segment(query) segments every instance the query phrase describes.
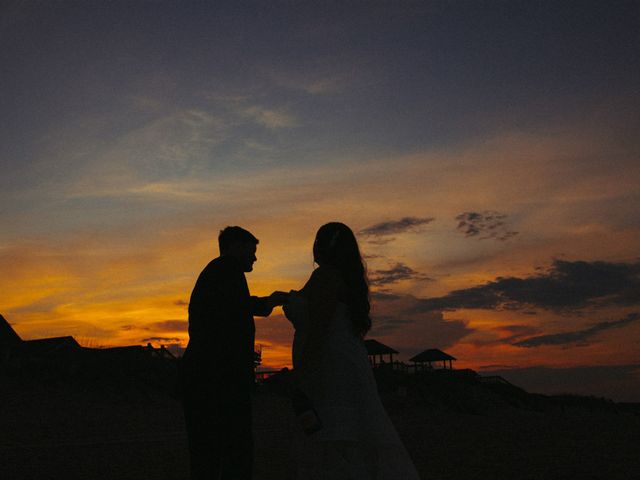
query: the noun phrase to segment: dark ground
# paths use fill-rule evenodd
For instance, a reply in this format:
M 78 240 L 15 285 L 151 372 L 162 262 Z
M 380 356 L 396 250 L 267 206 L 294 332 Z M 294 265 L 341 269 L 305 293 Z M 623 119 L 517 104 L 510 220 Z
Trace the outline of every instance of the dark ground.
M 556 398 L 529 395 L 522 391 L 460 383 L 452 384 L 415 380 L 401 396 L 398 392 L 382 394 L 385 404 L 423 479 L 640 479 L 640 411 L 637 406 L 622 406 L 596 399 L 572 397 Z M 157 388 L 131 381 L 84 380 L 80 381 L 28 380 L 9 377 L 0 379 L 0 479 L 188 479 L 188 460 L 182 414 L 178 401 Z M 261 389 L 255 398 L 256 479 L 287 479 L 289 470 L 289 449 L 294 423 L 288 401 L 271 390 Z

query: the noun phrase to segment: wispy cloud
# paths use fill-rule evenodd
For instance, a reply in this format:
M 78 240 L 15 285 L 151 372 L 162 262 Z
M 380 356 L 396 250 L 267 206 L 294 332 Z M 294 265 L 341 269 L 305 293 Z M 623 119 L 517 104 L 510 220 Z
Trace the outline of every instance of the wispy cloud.
M 429 224 L 435 220 L 433 217 L 404 217 L 398 220 L 394 220 L 378 223 L 362 229 L 358 233 L 363 236 L 368 237 L 370 241 L 388 241 L 393 240 L 388 238 L 391 235 L 399 234 L 407 232 L 413 232 L 418 231 L 419 227 Z
M 175 337 L 170 337 L 152 336 L 154 337 L 149 337 L 141 339 L 141 342 L 181 342 L 183 339 Z
M 311 95 L 326 95 L 338 93 L 348 87 L 354 80 L 357 75 L 361 75 L 365 69 L 364 65 L 355 65 L 357 61 L 352 58 L 341 60 L 334 57 L 330 59 L 318 59 L 307 62 L 302 69 L 299 64 L 292 68 L 281 68 L 277 70 L 270 67 L 264 69 L 264 75 L 272 81 L 276 86 L 305 93 Z
M 149 327 L 144 326 L 134 325 L 129 324 L 127 325 L 122 325 L 120 328 L 120 330 L 124 331 L 143 330 L 149 330 Z
M 298 126 L 299 124 L 297 120 L 292 114 L 280 109 L 273 109 L 254 105 L 240 110 L 242 115 L 267 128 L 271 129 L 290 128 Z
M 155 322 L 148 325 L 149 329 L 151 330 L 167 332 L 183 332 L 187 331 L 188 327 L 188 322 L 185 320 L 164 320 L 166 321 Z
M 369 280 L 370 285 L 376 286 L 380 286 L 398 283 L 398 282 L 407 280 L 426 281 L 433 281 L 433 279 L 424 274 L 416 271 L 403 263 L 398 262 L 396 265 L 389 269 L 384 269 L 376 270 L 370 273 Z
M 507 344 L 512 344 L 522 339 L 536 334 L 540 332 L 539 328 L 529 325 L 512 324 L 510 325 L 502 325 L 489 329 L 485 328 L 479 338 L 473 339 L 470 343 L 479 347 L 485 347 L 502 345 Z
M 506 226 L 506 221 L 507 215 L 502 213 L 491 211 L 486 211 L 482 212 L 465 212 L 455 217 L 458 221 L 457 230 L 462 233 L 467 237 L 475 237 L 479 239 L 493 239 L 503 241 L 507 240 L 518 234 L 518 231 L 509 230 Z
M 624 327 L 640 319 L 640 313 L 631 313 L 624 318 L 612 321 L 606 321 L 598 323 L 589 328 L 575 331 L 544 335 L 537 336 L 513 343 L 512 345 L 520 347 L 530 348 L 548 345 L 558 345 L 562 346 L 583 344 L 589 339 L 604 331 L 620 328 Z

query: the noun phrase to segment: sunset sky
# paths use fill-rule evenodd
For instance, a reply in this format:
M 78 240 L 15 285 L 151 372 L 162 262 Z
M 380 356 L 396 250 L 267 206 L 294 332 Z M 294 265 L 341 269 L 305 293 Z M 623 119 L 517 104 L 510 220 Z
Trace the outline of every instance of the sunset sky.
M 640 402 L 640 2 L 540 1 L 184 2 L 150 1 L 8 1 L 0 9 L 0 312 L 24 339 L 71 335 L 87 346 L 142 344 L 186 346 L 188 297 L 199 272 L 217 253 L 217 233 L 227 225 L 241 225 L 259 237 L 258 261 L 247 280 L 254 295 L 300 288 L 313 269 L 311 249 L 316 229 L 328 221 L 343 221 L 356 232 L 367 264 L 372 291 L 373 337 L 399 350 L 403 361 L 427 348 L 441 348 L 458 358 L 457 367 L 497 373 L 533 391 L 584 393 Z M 255 319 L 265 366 L 277 368 L 290 364 L 291 327 L 278 308 L 271 317 Z

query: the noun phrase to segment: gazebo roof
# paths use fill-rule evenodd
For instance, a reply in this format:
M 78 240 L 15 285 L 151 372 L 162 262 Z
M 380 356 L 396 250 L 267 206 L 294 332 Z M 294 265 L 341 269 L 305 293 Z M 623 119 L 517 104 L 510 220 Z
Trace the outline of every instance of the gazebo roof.
M 13 345 L 18 344 L 22 341 L 20 337 L 2 315 L 0 315 L 0 345 Z
M 457 360 L 456 358 L 438 349 L 428 349 L 417 355 L 411 358 L 410 361 L 419 363 L 426 362 L 440 361 L 449 360 Z
M 379 355 L 394 354 L 398 354 L 399 352 L 390 347 L 372 339 L 369 339 L 364 341 L 368 356 L 369 355 Z

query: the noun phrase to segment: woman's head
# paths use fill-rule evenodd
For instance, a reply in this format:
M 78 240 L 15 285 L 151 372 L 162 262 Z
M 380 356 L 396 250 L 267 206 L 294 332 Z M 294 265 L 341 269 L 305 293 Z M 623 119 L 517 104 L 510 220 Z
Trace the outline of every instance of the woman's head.
M 332 222 L 324 225 L 317 232 L 313 248 L 314 261 L 321 266 L 331 266 L 339 270 L 348 290 L 348 296 L 347 300 L 355 330 L 359 334 L 364 336 L 371 327 L 369 293 L 365 269 L 362 260 L 356 238 L 352 231 L 347 225 L 337 222 Z
M 338 267 L 342 264 L 357 261 L 361 262 L 360 254 L 357 242 L 353 233 L 349 227 L 342 223 L 334 222 L 323 225 L 317 232 L 313 248 L 314 261 L 319 265 L 330 265 Z

